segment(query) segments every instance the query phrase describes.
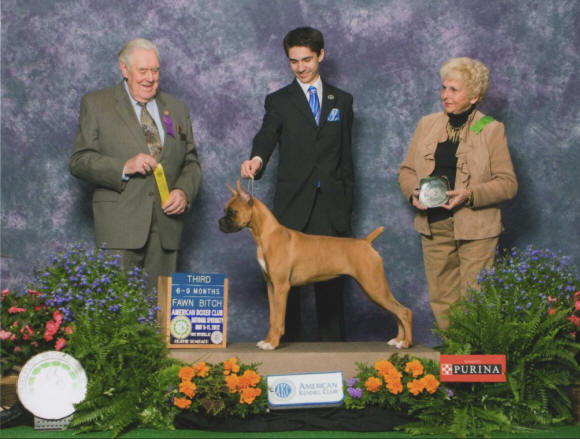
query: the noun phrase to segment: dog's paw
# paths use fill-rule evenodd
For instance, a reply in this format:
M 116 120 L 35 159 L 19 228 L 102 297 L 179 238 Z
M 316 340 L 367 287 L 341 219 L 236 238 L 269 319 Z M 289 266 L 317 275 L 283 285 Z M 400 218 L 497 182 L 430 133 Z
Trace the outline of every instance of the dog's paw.
M 386 343 L 390 346 L 393 346 L 398 349 L 405 348 L 409 347 L 406 345 L 404 340 L 400 340 L 400 341 L 395 338 L 394 338 L 390 340 Z
M 263 340 L 257 343 L 257 347 L 263 350 L 274 350 L 275 348 L 269 343 Z

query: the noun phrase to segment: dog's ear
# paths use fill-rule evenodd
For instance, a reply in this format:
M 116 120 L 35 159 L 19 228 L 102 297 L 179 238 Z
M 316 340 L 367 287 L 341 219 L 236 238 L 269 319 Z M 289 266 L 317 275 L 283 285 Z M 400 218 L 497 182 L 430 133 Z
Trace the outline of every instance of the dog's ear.
M 231 191 L 233 196 L 236 196 L 237 194 L 236 190 L 231 187 L 227 182 L 226 185 L 230 191 Z
M 251 206 L 253 204 L 253 200 L 250 194 L 242 187 L 239 178 L 237 181 L 237 193 L 238 195 L 242 200 L 243 201 Z

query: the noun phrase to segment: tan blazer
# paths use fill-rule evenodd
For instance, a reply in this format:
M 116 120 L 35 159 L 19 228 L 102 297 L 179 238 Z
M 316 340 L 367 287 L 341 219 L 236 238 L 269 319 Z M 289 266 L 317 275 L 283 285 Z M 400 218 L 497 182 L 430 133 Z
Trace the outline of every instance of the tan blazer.
M 169 216 L 164 214 L 160 206 L 160 198 L 154 176 L 133 176 L 126 182 L 122 180 L 123 166 L 129 158 L 139 153 L 149 153 L 144 134 L 122 82 L 113 87 L 89 93 L 82 98 L 79 125 L 69 163 L 70 170 L 73 175 L 93 184 L 95 188 L 93 195 L 93 211 L 97 246 L 105 245 L 111 249 L 136 249 L 145 246 L 154 214 L 158 223 L 162 246 L 166 250 L 179 250 L 183 225 L 183 215 Z M 200 185 L 201 171 L 194 143 L 189 110 L 183 102 L 168 94 L 160 91 L 156 98 L 161 117 L 167 112 L 172 122 L 174 136 L 166 132 L 163 150 L 159 160 L 165 171 L 169 190 L 179 188 L 184 191 L 190 205 L 196 196 Z
M 460 133 L 460 141 L 456 152 L 457 162 L 455 189 L 471 188 L 474 198 L 472 209 L 464 206 L 455 209 L 453 213 L 455 239 L 460 240 L 482 239 L 498 236 L 503 230 L 501 220 L 500 203 L 515 197 L 518 185 L 506 139 L 504 125 L 497 121 L 492 121 L 478 134 L 468 129 L 485 115 L 479 111 L 475 111 Z M 440 112 L 423 117 L 418 123 L 405 159 L 399 170 L 399 183 L 401 191 L 407 200 L 411 197 L 413 190 L 419 187 L 419 179 L 430 176 L 435 166 L 435 152 L 437 144 L 447 139 L 446 126 L 448 119 L 447 114 Z M 426 211 L 417 211 L 415 218 L 415 231 L 427 236 L 431 234 Z

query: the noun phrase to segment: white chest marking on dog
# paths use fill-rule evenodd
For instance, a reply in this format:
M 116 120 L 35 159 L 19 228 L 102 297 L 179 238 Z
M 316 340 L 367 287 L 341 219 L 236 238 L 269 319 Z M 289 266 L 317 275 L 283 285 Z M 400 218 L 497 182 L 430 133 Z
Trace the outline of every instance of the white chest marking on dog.
M 257 259 L 257 260 L 263 272 L 267 274 L 267 270 L 266 265 L 264 259 L 258 258 Z

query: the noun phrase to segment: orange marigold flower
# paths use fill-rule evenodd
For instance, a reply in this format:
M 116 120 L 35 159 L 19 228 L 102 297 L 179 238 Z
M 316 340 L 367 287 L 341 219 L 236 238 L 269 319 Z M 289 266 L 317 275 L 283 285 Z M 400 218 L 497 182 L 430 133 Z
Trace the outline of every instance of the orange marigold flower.
M 235 357 L 230 358 L 230 359 L 223 362 L 224 368 L 224 373 L 225 375 L 229 375 L 231 373 L 235 373 L 239 372 L 240 368 L 239 364 L 237 364 L 238 359 Z
M 400 393 L 403 391 L 403 387 L 402 383 L 400 379 L 389 379 L 391 380 L 387 381 L 386 386 L 390 393 L 395 395 Z
M 383 382 L 382 382 L 381 378 L 376 377 L 372 376 L 367 379 L 365 383 L 365 387 L 369 392 L 373 392 L 374 393 L 379 391 L 381 387 Z
M 402 373 L 400 372 L 396 369 L 392 369 L 385 375 L 382 377 L 384 378 L 386 382 L 391 381 L 400 381 L 402 377 Z
M 190 398 L 193 398 L 197 389 L 197 388 L 196 384 L 190 381 L 184 381 L 179 384 L 179 391 L 184 394 Z
M 230 393 L 234 393 L 237 391 L 240 378 L 236 375 L 231 374 L 233 375 L 229 375 L 225 376 L 225 380 L 226 384 L 230 391 Z
M 175 398 L 174 399 L 174 405 L 182 409 L 186 409 L 190 407 L 191 405 L 191 400 L 190 400 L 186 398 L 181 398 L 177 397 Z
M 181 368 L 178 374 L 178 377 L 183 381 L 191 381 L 191 379 L 195 376 L 195 372 L 193 368 L 189 366 L 186 366 Z
M 245 403 L 249 405 L 252 404 L 256 397 L 258 397 L 261 393 L 261 389 L 259 388 L 255 388 L 249 387 L 251 388 L 245 388 L 240 391 L 240 403 Z
M 415 360 L 406 363 L 405 372 L 411 372 L 413 377 L 417 377 L 423 374 L 424 370 L 423 366 L 419 360 Z
M 207 377 L 209 374 L 209 366 L 207 366 L 206 362 L 202 361 L 202 362 L 197 363 L 192 366 L 194 371 L 195 371 L 195 376 L 200 377 Z
M 255 386 L 260 382 L 260 377 L 255 371 L 251 370 L 246 370 L 242 376 L 240 378 L 238 385 L 239 388 L 246 388 L 250 387 Z
M 408 383 L 407 384 L 407 388 L 409 389 L 410 393 L 416 396 L 423 391 L 425 387 L 423 381 L 421 380 L 414 380 Z
M 422 380 L 426 390 L 431 394 L 435 393 L 437 390 L 440 384 L 438 380 L 431 374 L 425 375 L 426 376 L 421 379 L 421 382 Z
M 388 374 L 392 371 L 396 371 L 395 367 L 390 361 L 386 360 L 381 360 L 376 362 L 375 361 L 374 367 L 380 375 L 384 376 Z

